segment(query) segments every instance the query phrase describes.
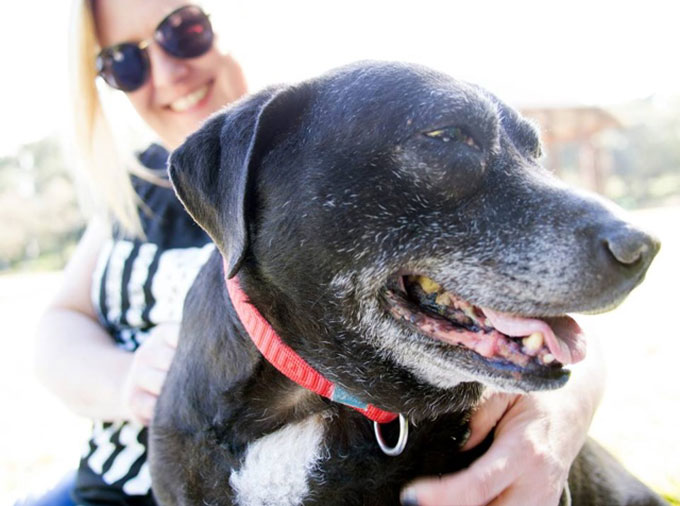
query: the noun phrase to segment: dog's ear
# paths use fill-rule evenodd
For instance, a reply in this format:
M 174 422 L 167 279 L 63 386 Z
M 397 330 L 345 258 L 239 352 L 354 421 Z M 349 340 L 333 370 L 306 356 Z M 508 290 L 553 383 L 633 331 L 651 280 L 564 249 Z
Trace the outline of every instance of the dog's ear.
M 266 90 L 239 102 L 208 120 L 202 128 L 187 138 L 185 142 L 172 153 L 169 162 L 169 175 L 177 195 L 195 221 L 209 234 L 227 261 L 228 267 L 228 278 L 234 276 L 240 267 L 248 247 L 248 213 L 252 182 L 259 162 L 271 146 L 274 137 L 296 121 L 304 107 L 306 90 L 302 87 Z

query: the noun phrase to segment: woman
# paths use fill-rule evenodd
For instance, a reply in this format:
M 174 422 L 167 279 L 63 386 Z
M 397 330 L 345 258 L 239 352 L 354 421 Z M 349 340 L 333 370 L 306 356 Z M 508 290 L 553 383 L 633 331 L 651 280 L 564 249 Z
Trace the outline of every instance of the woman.
M 123 90 L 140 117 L 154 130 L 167 148 L 174 148 L 211 113 L 245 93 L 246 85 L 240 66 L 229 54 L 222 54 L 214 44 L 209 21 L 199 9 L 176 0 L 152 1 L 102 0 L 91 2 L 83 0 L 75 8 L 75 86 L 78 138 L 92 180 L 99 188 L 115 223 L 112 232 L 102 220 L 92 220 L 65 272 L 64 284 L 40 323 L 37 366 L 43 382 L 75 411 L 98 421 L 76 477 L 75 496 L 79 503 L 140 501 L 150 495 L 148 469 L 145 462 L 146 427 L 174 350 L 184 294 L 212 247 L 206 235 L 190 221 L 162 176 L 167 152 L 159 146 L 152 146 L 140 156 L 141 165 L 112 156 L 111 138 L 94 83 L 98 72 L 113 86 Z M 144 211 L 139 213 L 134 191 L 141 197 Z M 126 164 L 136 175 L 131 180 Z M 140 47 L 135 43 L 150 40 Z
M 221 54 L 214 43 L 209 22 L 201 10 L 178 0 L 78 0 L 75 48 L 78 54 L 75 87 L 78 137 L 86 166 L 114 224 L 110 229 L 101 219 L 92 220 L 65 272 L 64 284 L 40 323 L 37 363 L 43 382 L 75 411 L 97 420 L 92 437 L 80 465 L 74 487 L 74 496 L 80 504 L 143 504 L 150 499 L 150 482 L 146 460 L 146 428 L 175 349 L 183 298 L 192 280 L 212 248 L 203 232 L 191 222 L 175 199 L 162 173 L 167 152 L 156 144 L 140 155 L 138 164 L 126 164 L 112 155 L 110 135 L 94 83 L 98 72 L 110 86 L 123 91 L 143 121 L 156 132 L 166 149 L 173 149 L 210 114 L 247 91 L 240 65 L 228 54 Z M 569 466 L 579 449 L 599 398 L 602 382 L 594 360 L 562 393 L 550 396 L 496 396 L 489 399 L 473 418 L 470 448 L 495 427 L 495 441 L 488 453 L 469 469 L 436 482 L 422 481 L 403 492 L 404 504 L 451 504 L 463 500 L 467 504 L 556 504 Z

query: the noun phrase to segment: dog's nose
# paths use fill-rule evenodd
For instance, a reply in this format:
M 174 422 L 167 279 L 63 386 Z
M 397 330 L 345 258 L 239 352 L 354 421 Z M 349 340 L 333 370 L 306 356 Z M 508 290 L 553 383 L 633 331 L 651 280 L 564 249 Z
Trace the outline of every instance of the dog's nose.
M 648 267 L 660 248 L 660 244 L 659 240 L 627 224 L 623 224 L 606 230 L 602 237 L 603 242 L 608 252 L 618 264 L 637 270 L 644 270 Z

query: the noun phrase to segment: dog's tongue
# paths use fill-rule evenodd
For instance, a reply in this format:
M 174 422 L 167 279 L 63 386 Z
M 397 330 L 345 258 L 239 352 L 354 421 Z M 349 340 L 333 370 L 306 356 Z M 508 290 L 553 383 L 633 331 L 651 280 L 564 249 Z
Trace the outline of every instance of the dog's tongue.
M 535 332 L 543 333 L 545 343 L 556 360 L 563 364 L 569 364 L 579 362 L 586 356 L 586 344 L 583 333 L 576 321 L 567 316 L 546 318 L 542 320 L 521 317 L 505 313 L 498 312 L 485 308 L 480 308 L 496 330 L 511 337 L 518 337 L 527 336 Z

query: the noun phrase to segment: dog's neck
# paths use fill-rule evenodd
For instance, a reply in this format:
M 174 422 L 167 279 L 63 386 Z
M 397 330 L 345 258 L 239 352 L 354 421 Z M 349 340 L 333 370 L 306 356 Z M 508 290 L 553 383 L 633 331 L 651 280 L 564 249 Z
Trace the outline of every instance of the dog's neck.
M 380 423 L 387 423 L 397 418 L 397 414 L 388 412 L 361 401 L 342 388 L 328 380 L 312 367 L 290 347 L 284 343 L 267 321 L 249 301 L 247 296 L 240 287 L 237 277 L 228 278 L 225 274 L 225 280 L 231 301 L 240 320 L 254 344 L 266 359 L 280 372 L 292 381 L 306 389 L 331 400 L 350 407 L 360 412 L 373 421 Z M 228 271 L 225 263 L 224 272 Z

